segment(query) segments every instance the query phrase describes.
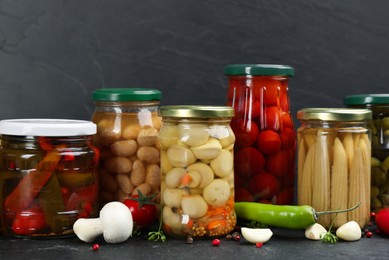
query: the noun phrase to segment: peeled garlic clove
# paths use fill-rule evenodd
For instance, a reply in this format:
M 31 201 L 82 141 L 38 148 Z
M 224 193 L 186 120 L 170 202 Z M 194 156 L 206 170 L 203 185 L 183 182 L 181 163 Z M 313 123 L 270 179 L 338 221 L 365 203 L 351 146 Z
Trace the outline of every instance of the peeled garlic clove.
M 264 243 L 268 241 L 272 236 L 273 235 L 272 231 L 268 228 L 261 228 L 257 229 L 251 228 L 242 227 L 241 230 L 241 232 L 246 241 L 256 244 L 257 243 Z
M 336 234 L 340 239 L 347 241 L 356 241 L 360 239 L 361 239 L 362 234 L 361 229 L 358 223 L 354 221 L 349 221 L 341 226 L 337 229 Z
M 321 235 L 326 233 L 327 231 L 323 226 L 317 223 L 316 223 L 312 225 L 305 230 L 305 236 L 307 239 L 316 240 L 321 240 Z
M 218 140 L 216 139 L 211 138 L 208 142 L 203 145 L 198 146 L 194 147 L 191 147 L 191 149 L 194 154 L 198 159 L 207 160 L 216 158 L 221 152 L 222 151 L 222 147 Z

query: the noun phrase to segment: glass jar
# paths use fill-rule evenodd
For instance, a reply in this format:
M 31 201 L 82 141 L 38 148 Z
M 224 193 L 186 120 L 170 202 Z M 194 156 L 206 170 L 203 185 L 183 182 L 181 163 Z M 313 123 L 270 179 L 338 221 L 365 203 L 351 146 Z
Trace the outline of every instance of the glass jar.
M 97 217 L 98 213 L 97 195 L 98 187 L 97 171 L 98 151 L 92 144 L 94 135 L 96 131 L 96 125 L 88 121 L 53 119 L 16 119 L 18 120 L 0 120 L 1 147 L 0 152 L 0 194 L 1 232 L 8 236 L 48 238 L 73 235 L 73 224 L 78 218 Z
M 278 65 L 250 64 L 237 64 L 225 66 L 225 74 L 228 78 L 228 104 L 235 108 L 235 116 L 231 121 L 231 126 L 236 136 L 235 152 L 235 201 L 252 201 L 277 204 L 294 204 L 294 189 L 296 142 L 296 133 L 291 115 L 288 91 L 288 78 L 294 75 L 294 69 L 288 66 Z
M 328 229 L 333 221 L 336 228 L 349 221 L 356 221 L 362 229 L 370 221 L 370 179 L 371 133 L 367 126 L 368 122 L 371 118 L 371 111 L 364 109 L 326 108 L 308 108 L 298 111 L 297 117 L 301 123 L 298 133 L 298 205 L 311 205 L 317 212 L 350 208 L 360 203 L 358 208 L 347 213 L 324 215 L 318 216 L 318 222 Z
M 354 108 L 366 108 L 372 110 L 372 120 L 369 126 L 372 131 L 372 147 L 371 170 L 371 210 L 377 212 L 384 207 L 389 207 L 389 94 L 361 94 L 359 95 L 351 95 L 344 97 L 344 103 L 347 107 Z
M 141 88 L 115 88 L 111 89 L 98 89 L 93 92 L 93 98 L 95 102 L 95 110 L 92 117 L 92 121 L 97 124 L 97 130 L 96 145 L 101 151 L 99 166 L 100 194 L 101 206 L 112 201 L 123 201 L 133 195 L 137 195 L 139 190 L 144 195 L 149 195 L 159 193 L 160 189 L 160 156 L 158 140 L 158 133 L 161 126 L 161 120 L 158 114 L 158 110 L 162 93 L 158 90 Z
M 234 112 L 232 107 L 202 106 L 166 106 L 160 108 L 163 124 L 159 137 L 161 148 L 161 170 L 162 174 L 161 193 L 161 198 L 164 230 L 167 234 L 178 237 L 207 238 L 225 235 L 232 231 L 236 224 L 236 218 L 234 208 L 233 146 L 236 138 L 230 127 L 230 121 Z

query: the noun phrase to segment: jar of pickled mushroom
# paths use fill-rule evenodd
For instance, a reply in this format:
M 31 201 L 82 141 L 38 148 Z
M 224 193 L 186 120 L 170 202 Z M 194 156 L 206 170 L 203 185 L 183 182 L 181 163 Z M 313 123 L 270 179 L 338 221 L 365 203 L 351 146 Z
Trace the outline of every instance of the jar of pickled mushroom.
M 356 221 L 362 229 L 370 221 L 370 180 L 371 132 L 368 127 L 368 122 L 371 118 L 371 111 L 364 109 L 336 108 L 307 108 L 298 111 L 297 117 L 301 123 L 298 133 L 298 205 L 311 205 L 317 212 L 350 208 L 360 203 L 357 209 L 344 213 L 318 216 L 318 222 L 328 229 L 333 221 L 336 228 L 349 221 Z
M 296 134 L 290 110 L 288 87 L 288 79 L 294 75 L 294 70 L 291 66 L 256 64 L 236 64 L 225 66 L 225 74 L 228 78 L 228 104 L 234 107 L 235 115 L 231 122 L 231 126 L 236 136 L 235 153 L 235 201 L 252 201 L 277 204 L 290 204 L 294 203 L 295 152 L 296 148 Z
M 369 125 L 372 131 L 372 147 L 371 170 L 371 210 L 377 212 L 384 207 L 389 207 L 389 94 L 360 94 L 358 95 L 351 95 L 344 97 L 344 104 L 350 108 L 366 108 L 372 111 L 372 120 Z
M 161 148 L 161 170 L 162 174 L 161 193 L 163 228 L 167 234 L 178 237 L 207 238 L 222 236 L 227 234 L 233 230 L 236 224 L 236 217 L 234 209 L 234 187 L 233 148 L 235 140 L 235 136 L 230 127 L 230 121 L 234 112 L 232 107 L 216 106 L 165 106 L 160 108 L 163 124 L 159 137 Z
M 93 145 L 93 139 L 96 132 L 96 125 L 88 121 L 53 119 L 16 119 L 0 121 L 1 146 L 0 151 L 0 190 L 1 232 L 7 236 L 37 238 L 60 237 L 73 235 L 73 224 L 79 218 L 98 217 L 98 178 L 97 174 L 98 150 Z
M 114 88 L 110 89 L 98 89 L 93 92 L 93 98 L 95 102 L 95 110 L 92 117 L 92 121 L 97 124 L 97 130 L 96 145 L 100 150 L 101 156 L 98 170 L 100 183 L 100 207 L 111 201 L 123 201 L 133 195 L 138 195 L 139 190 L 145 196 L 157 194 L 160 190 L 160 154 L 158 140 L 158 133 L 161 126 L 161 118 L 157 115 L 161 97 L 161 92 L 155 89 L 137 88 Z

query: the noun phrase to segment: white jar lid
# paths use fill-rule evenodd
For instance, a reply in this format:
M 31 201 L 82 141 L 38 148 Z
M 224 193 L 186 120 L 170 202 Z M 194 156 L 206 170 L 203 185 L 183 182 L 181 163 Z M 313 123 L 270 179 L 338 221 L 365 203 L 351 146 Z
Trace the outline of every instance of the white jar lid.
M 58 137 L 75 136 L 92 135 L 96 134 L 96 126 L 93 122 L 89 121 L 79 120 L 57 119 L 12 119 L 8 120 L 0 120 L 0 134 L 6 135 L 27 136 L 45 136 Z

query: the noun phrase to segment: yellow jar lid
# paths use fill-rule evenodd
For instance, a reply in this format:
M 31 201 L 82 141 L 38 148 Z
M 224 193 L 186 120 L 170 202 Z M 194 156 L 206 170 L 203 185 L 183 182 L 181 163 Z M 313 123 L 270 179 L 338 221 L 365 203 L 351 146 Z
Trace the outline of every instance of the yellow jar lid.
M 187 118 L 232 118 L 234 115 L 234 109 L 229 106 L 210 106 L 188 105 L 177 105 L 173 106 L 160 106 L 159 112 L 160 116 L 164 117 Z
M 334 121 L 359 121 L 372 119 L 372 113 L 370 110 L 366 109 L 341 108 L 305 108 L 298 111 L 297 116 L 298 120 L 311 120 Z

